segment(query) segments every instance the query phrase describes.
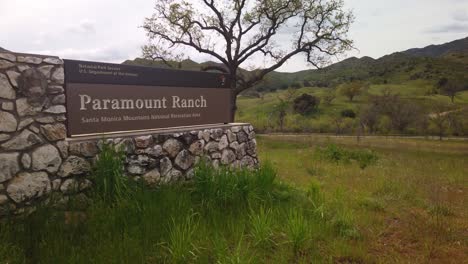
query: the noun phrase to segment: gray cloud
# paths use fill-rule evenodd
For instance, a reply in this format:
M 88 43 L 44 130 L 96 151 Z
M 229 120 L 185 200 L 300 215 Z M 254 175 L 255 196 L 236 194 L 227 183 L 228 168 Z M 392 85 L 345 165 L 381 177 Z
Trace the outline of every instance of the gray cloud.
M 468 23 L 453 22 L 453 23 L 437 26 L 434 27 L 426 30 L 425 33 L 468 33 Z
M 457 21 L 468 21 L 468 11 L 466 10 L 458 10 L 453 13 L 453 19 Z
M 74 25 L 68 28 L 69 31 L 74 33 L 81 34 L 93 34 L 96 32 L 95 25 L 96 22 L 88 19 L 83 19 L 76 25 Z

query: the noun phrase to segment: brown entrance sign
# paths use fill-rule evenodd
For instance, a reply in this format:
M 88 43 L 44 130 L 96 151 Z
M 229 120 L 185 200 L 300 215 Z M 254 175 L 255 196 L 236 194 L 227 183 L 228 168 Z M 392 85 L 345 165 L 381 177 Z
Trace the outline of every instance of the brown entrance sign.
M 69 136 L 88 135 L 93 134 L 130 131 L 209 124 L 226 123 L 230 121 L 230 112 L 231 92 L 227 76 L 223 74 L 191 71 L 182 71 L 136 66 L 79 61 L 65 60 L 65 81 Z

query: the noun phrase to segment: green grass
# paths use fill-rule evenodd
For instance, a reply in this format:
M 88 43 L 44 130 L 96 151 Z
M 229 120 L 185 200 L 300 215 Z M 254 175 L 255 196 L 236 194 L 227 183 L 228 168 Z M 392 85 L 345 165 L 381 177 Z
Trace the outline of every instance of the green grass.
M 466 236 L 468 211 L 467 207 L 468 143 L 464 141 L 435 141 L 377 137 L 357 139 L 350 137 L 260 135 L 258 139 L 259 154 L 264 166 L 255 172 L 223 170 L 215 171 L 203 164 L 197 168 L 194 182 L 151 189 L 129 183 L 125 187 L 130 195 L 118 196 L 116 191 L 110 192 L 119 199 L 108 199 L 94 194 L 89 207 L 83 211 L 71 206 L 65 211 L 43 206 L 30 216 L 4 220 L 0 225 L 0 262 L 13 263 L 428 263 L 462 263 L 467 257 L 468 242 Z M 378 159 L 363 168 L 354 159 L 347 162 L 326 158 L 316 153 L 323 150 L 349 155 L 371 151 Z

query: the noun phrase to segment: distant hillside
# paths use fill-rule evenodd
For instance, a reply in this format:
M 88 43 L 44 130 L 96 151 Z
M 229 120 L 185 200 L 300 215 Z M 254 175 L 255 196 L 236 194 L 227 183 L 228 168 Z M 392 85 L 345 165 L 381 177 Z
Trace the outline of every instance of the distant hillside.
M 376 59 L 369 57 L 358 58 L 354 57 L 349 58 L 321 69 L 306 70 L 292 73 L 273 72 L 267 75 L 264 81 L 251 89 L 246 93 L 271 91 L 285 89 L 295 83 L 307 86 L 328 87 L 335 87 L 341 83 L 356 79 L 375 84 L 399 83 L 416 80 L 424 80 L 429 83 L 435 84 L 440 78 L 445 77 L 468 78 L 468 37 L 439 45 L 433 45 L 423 48 L 417 48 L 395 53 Z M 185 60 L 179 63 L 171 62 L 174 68 L 179 68 L 189 70 L 200 70 L 207 65 L 222 65 L 214 62 L 197 63 L 191 60 Z M 125 64 L 150 66 L 167 68 L 168 66 L 161 62 L 138 58 L 122 62 Z
M 468 37 L 457 40 L 450 42 L 438 45 L 432 45 L 422 48 L 414 48 L 402 52 L 405 54 L 413 56 L 426 57 L 442 57 L 449 54 L 454 53 L 468 53 Z

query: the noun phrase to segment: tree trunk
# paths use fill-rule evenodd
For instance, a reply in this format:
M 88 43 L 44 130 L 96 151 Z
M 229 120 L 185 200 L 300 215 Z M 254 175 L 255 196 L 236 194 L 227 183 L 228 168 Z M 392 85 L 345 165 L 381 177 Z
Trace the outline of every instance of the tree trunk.
M 236 101 L 237 103 L 237 96 L 234 89 L 232 89 L 231 94 L 232 92 L 231 97 L 230 107 L 231 113 L 230 121 L 231 123 L 235 122 L 235 116 L 237 108 Z

